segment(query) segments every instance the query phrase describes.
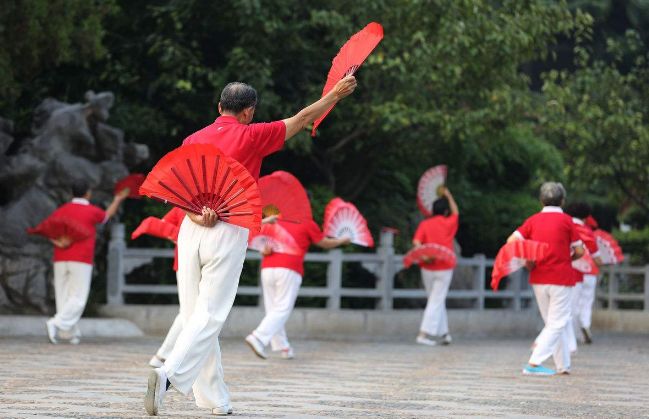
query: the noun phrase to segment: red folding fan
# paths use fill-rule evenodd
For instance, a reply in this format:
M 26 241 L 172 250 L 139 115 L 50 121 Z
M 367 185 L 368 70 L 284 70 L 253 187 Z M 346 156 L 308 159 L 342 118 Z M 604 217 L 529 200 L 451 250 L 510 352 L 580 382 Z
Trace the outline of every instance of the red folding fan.
M 548 252 L 549 244 L 530 240 L 517 240 L 506 244 L 500 249 L 495 260 L 492 275 L 491 287 L 496 291 L 502 278 L 526 266 L 527 262 L 536 262 L 542 260 Z
M 442 189 L 445 184 L 447 176 L 447 166 L 443 165 L 438 165 L 427 170 L 421 177 L 418 183 L 417 192 L 417 205 L 424 216 L 429 217 L 432 215 L 432 206 L 433 202 L 442 196 Z
M 233 158 L 227 156 L 215 146 L 207 144 L 189 144 L 176 149 L 161 158 L 146 178 L 140 189 L 140 194 L 170 203 L 187 211 L 200 214 L 203 207 L 208 207 L 216 212 L 220 220 L 246 228 L 254 232 L 259 231 L 261 219 L 261 200 L 256 182 L 245 168 Z
M 603 230 L 599 229 L 594 231 L 594 233 L 602 261 L 605 264 L 616 264 L 620 263 L 624 260 L 624 256 L 617 240 L 609 233 Z
M 595 275 L 599 273 L 599 269 L 593 258 L 588 250 L 586 250 L 583 256 L 578 259 L 572 261 L 572 267 L 576 270 L 584 274 L 588 274 Z
M 456 256 L 454 252 L 445 246 L 433 243 L 427 243 L 412 249 L 404 256 L 403 263 L 406 268 L 408 268 L 414 264 L 420 265 L 435 262 L 444 262 L 454 266 L 456 260 Z
M 284 228 L 275 222 L 274 224 L 263 224 L 260 233 L 251 237 L 249 240 L 248 248 L 261 252 L 266 246 L 270 246 L 274 253 L 279 253 L 295 255 L 301 254 L 302 252 L 293 236 Z
M 312 219 L 312 214 L 310 202 L 305 189 L 296 177 L 289 173 L 284 171 L 276 171 L 271 174 L 260 178 L 258 184 L 261 197 L 262 208 L 267 208 L 269 205 L 275 207 L 282 216 L 285 221 L 295 221 L 300 222 Z
M 72 218 L 59 216 L 52 216 L 47 218 L 35 227 L 26 229 L 29 234 L 34 234 L 43 236 L 50 239 L 58 239 L 62 237 L 66 237 L 72 242 L 76 242 L 87 239 L 95 232 Z
M 132 198 L 137 199 L 141 198 L 139 193 L 139 189 L 146 177 L 142 174 L 136 173 L 127 176 L 116 183 L 114 189 L 114 195 L 127 188 L 129 189 L 128 198 Z
M 332 62 L 322 94 L 323 97 L 345 76 L 353 75 L 358 69 L 383 38 L 383 28 L 379 23 L 373 22 L 366 25 L 363 29 L 352 36 L 341 48 Z M 314 122 L 311 136 L 316 136 L 316 131 L 319 125 L 330 112 L 335 105 L 332 105 L 327 111 Z
M 575 227 L 579 235 L 580 239 L 581 239 L 586 250 L 590 252 L 596 252 L 598 248 L 594 234 L 591 228 L 585 225 L 574 223 Z
M 597 229 L 598 228 L 598 224 L 595 218 L 591 215 L 588 215 L 584 221 L 587 226 L 588 226 L 593 230 Z
M 323 231 L 326 236 L 338 238 L 348 237 L 352 243 L 367 247 L 374 247 L 374 242 L 365 219 L 353 204 L 346 202 L 339 198 L 334 198 L 327 206 L 325 210 L 323 226 Z
M 144 219 L 140 224 L 133 232 L 130 239 L 134 240 L 144 234 L 147 234 L 156 237 L 173 241 L 177 241 L 179 228 L 178 226 L 155 217 L 150 216 Z

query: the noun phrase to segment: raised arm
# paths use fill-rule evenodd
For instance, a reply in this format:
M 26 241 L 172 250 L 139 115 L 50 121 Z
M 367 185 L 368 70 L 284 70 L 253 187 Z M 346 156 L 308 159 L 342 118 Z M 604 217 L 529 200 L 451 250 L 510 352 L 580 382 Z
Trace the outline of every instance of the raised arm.
M 112 202 L 106 210 L 106 220 L 110 219 L 115 215 L 121 204 L 126 198 L 130 192 L 129 188 L 125 188 L 117 193 L 114 197 Z
M 459 209 L 457 204 L 452 194 L 448 188 L 444 188 L 444 196 L 448 199 L 451 215 L 459 215 Z
M 312 123 L 327 111 L 333 105 L 353 92 L 356 87 L 357 83 L 354 76 L 347 76 L 342 79 L 335 85 L 333 89 L 320 99 L 314 103 L 304 108 L 292 117 L 283 120 L 286 126 L 286 132 L 285 141 L 292 137 Z

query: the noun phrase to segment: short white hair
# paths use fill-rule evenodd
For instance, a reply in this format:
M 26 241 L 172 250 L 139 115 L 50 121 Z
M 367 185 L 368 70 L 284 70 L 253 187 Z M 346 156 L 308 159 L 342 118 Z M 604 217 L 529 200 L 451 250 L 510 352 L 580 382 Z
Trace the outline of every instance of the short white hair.
M 546 182 L 542 184 L 540 189 L 539 198 L 543 205 L 550 206 L 561 206 L 566 197 L 566 191 L 564 187 L 561 183 L 557 182 Z

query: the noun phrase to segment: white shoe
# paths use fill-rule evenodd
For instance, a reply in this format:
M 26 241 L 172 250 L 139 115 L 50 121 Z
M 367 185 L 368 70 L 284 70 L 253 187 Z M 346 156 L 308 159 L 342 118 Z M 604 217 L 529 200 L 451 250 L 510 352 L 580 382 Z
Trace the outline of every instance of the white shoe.
M 293 349 L 290 345 L 288 348 L 284 349 L 281 350 L 280 353 L 281 358 L 286 359 L 293 359 L 295 358 L 295 354 Z
M 148 365 L 153 368 L 160 368 L 164 366 L 164 361 L 156 355 L 154 355 L 149 362 Z
M 146 412 L 152 416 L 156 416 L 162 406 L 166 390 L 167 377 L 165 371 L 161 368 L 156 368 L 149 373 L 147 390 L 144 401 Z
M 46 325 L 48 337 L 50 341 L 53 345 L 58 343 L 57 336 L 58 330 L 56 326 L 53 323 L 52 319 L 46 321 Z
M 447 333 L 442 338 L 442 344 L 444 345 L 448 345 L 452 343 L 452 339 L 451 335 Z
M 418 336 L 416 339 L 416 343 L 429 346 L 436 346 L 437 344 L 437 342 L 433 340 L 426 337 Z
M 230 415 L 234 412 L 233 411 L 232 407 L 228 404 L 229 405 L 222 406 L 215 408 L 212 409 L 212 414 L 218 416 L 223 416 Z
M 73 336 L 69 341 L 70 344 L 74 345 L 78 345 L 80 342 L 80 338 L 77 336 Z
M 252 333 L 245 338 L 245 341 L 247 344 L 255 354 L 259 357 L 263 359 L 267 359 L 267 355 L 265 351 L 264 346 Z

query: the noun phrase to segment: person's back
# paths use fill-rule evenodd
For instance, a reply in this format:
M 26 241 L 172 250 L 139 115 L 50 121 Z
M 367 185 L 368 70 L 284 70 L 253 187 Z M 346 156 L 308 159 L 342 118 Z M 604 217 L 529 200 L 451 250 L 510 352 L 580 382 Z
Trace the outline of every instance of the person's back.
M 75 198 L 70 202 L 66 203 L 53 212 L 52 216 L 59 216 L 72 219 L 83 227 L 94 232 L 88 238 L 74 242 L 66 247 L 54 247 L 54 261 L 75 261 L 93 264 L 96 235 L 96 225 L 103 223 L 106 219 L 106 213 L 103 209 L 91 204 L 86 200 L 82 198 Z

